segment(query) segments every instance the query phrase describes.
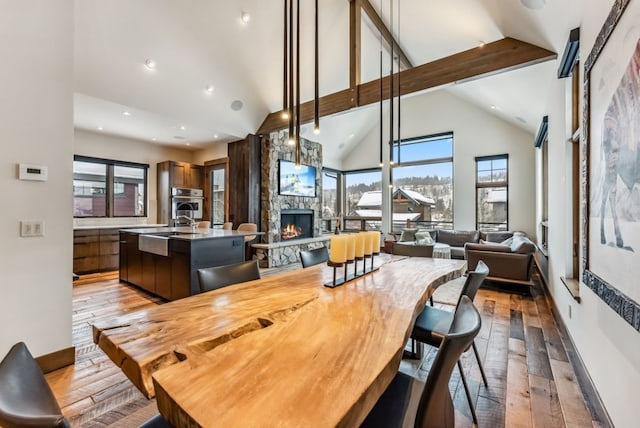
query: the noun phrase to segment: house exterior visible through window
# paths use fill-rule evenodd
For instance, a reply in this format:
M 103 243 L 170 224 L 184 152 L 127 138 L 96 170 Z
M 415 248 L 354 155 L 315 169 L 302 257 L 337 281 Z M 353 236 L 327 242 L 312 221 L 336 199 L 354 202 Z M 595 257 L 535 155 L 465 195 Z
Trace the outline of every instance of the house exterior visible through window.
M 508 230 L 508 154 L 494 156 L 476 157 L 476 228 L 479 230 L 490 231 L 504 231 Z
M 399 231 L 408 225 L 418 225 L 430 228 L 440 228 L 449 229 L 453 227 L 453 133 L 440 134 L 402 140 L 393 146 L 392 159 L 394 163 L 392 172 L 393 180 L 393 231 Z
M 147 183 L 148 165 L 112 160 L 75 156 L 73 166 L 73 183 L 74 217 L 143 217 L 147 215 Z
M 346 230 L 380 230 L 382 221 L 382 213 L 381 209 L 382 199 L 381 191 L 382 173 L 380 169 L 369 169 L 371 170 L 344 171 L 345 193 L 345 210 L 346 216 L 343 227 Z M 358 220 L 353 218 L 358 216 Z

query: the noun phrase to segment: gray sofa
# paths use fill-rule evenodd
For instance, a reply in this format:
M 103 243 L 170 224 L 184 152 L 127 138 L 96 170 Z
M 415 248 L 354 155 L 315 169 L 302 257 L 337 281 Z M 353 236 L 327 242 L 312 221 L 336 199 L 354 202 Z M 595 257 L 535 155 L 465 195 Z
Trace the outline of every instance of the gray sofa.
M 451 258 L 466 259 L 468 270 L 474 270 L 480 259 L 489 267 L 489 279 L 496 281 L 527 285 L 532 285 L 531 277 L 533 270 L 533 263 L 536 246 L 523 232 L 486 232 L 472 231 L 404 229 L 399 241 L 392 243 L 392 254 L 411 256 L 432 257 L 435 243 L 445 243 L 451 247 Z

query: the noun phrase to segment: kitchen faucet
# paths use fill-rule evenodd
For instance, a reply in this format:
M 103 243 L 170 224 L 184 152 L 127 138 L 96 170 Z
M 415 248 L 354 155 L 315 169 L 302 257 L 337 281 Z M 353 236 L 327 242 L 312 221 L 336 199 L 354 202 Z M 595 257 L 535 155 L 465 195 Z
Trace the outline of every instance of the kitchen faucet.
M 183 219 L 185 219 L 189 221 L 189 227 L 190 225 L 193 229 L 197 223 L 195 219 L 186 215 L 179 215 L 176 219 L 176 220 Z M 175 222 L 178 223 L 177 221 Z

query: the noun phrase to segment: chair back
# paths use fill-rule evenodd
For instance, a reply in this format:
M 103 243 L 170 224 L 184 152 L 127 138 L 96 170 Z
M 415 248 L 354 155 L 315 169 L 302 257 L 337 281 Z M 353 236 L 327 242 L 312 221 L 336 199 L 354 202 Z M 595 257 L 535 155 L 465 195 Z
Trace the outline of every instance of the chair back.
M 455 312 L 453 321 L 448 332 L 444 337 L 428 375 L 419 403 L 414 426 L 418 428 L 437 427 L 454 427 L 454 409 L 448 385 L 454 367 L 457 363 L 461 355 L 473 342 L 481 327 L 481 316 L 468 296 L 462 296 Z
M 468 296 L 471 301 L 475 300 L 475 295 L 489 273 L 489 268 L 484 262 L 479 260 L 474 271 L 469 271 L 467 274 L 467 278 L 463 286 L 459 300 L 458 299 L 458 304 L 460 303 L 462 296 Z
M 199 281 L 200 291 L 205 292 L 231 285 L 257 279 L 261 279 L 257 261 L 253 260 L 235 264 L 199 269 L 197 272 Z
M 232 230 L 233 226 L 233 223 L 231 222 L 225 222 L 224 224 L 223 222 L 222 229 L 225 230 Z
M 257 230 L 257 225 L 254 223 L 242 223 L 238 225 L 237 231 L 250 232 L 256 232 Z M 246 235 L 244 238 L 245 243 L 254 240 L 256 237 L 256 235 Z
M 5 428 L 24 427 L 71 427 L 63 415 L 59 406 L 37 363 L 23 342 L 19 342 L 13 346 L 5 357 L 0 363 L 0 426 Z
M 319 248 L 305 251 L 303 250 L 300 251 L 300 260 L 302 264 L 303 268 L 305 268 L 322 263 L 327 262 L 329 257 L 327 248 L 323 246 Z

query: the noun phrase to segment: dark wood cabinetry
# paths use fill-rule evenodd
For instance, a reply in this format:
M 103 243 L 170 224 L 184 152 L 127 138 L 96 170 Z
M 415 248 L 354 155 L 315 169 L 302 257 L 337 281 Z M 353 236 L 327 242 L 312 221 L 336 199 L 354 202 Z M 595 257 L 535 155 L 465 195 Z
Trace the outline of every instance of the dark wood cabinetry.
M 245 139 L 228 144 L 229 196 L 229 219 L 235 228 L 241 223 L 249 222 L 257 224 L 260 228 L 261 220 L 260 215 L 261 199 L 261 138 L 252 134 Z
M 74 236 L 73 259 L 73 272 L 79 274 L 113 270 L 117 270 L 119 266 L 119 237 L 117 229 L 87 229 L 85 230 L 74 230 Z
M 171 219 L 171 188 L 181 188 L 204 189 L 204 169 L 201 165 L 196 165 L 184 162 L 170 161 L 165 161 L 157 164 L 157 217 L 158 223 L 169 224 Z
M 120 280 L 133 284 L 168 300 L 175 300 L 197 294 L 199 290 L 197 271 L 200 268 L 236 263 L 243 260 L 244 237 L 240 236 L 233 236 L 210 239 L 187 240 L 171 239 L 169 249 L 169 256 L 164 256 L 138 250 L 139 234 L 120 230 L 120 246 L 124 247 L 121 252 Z

